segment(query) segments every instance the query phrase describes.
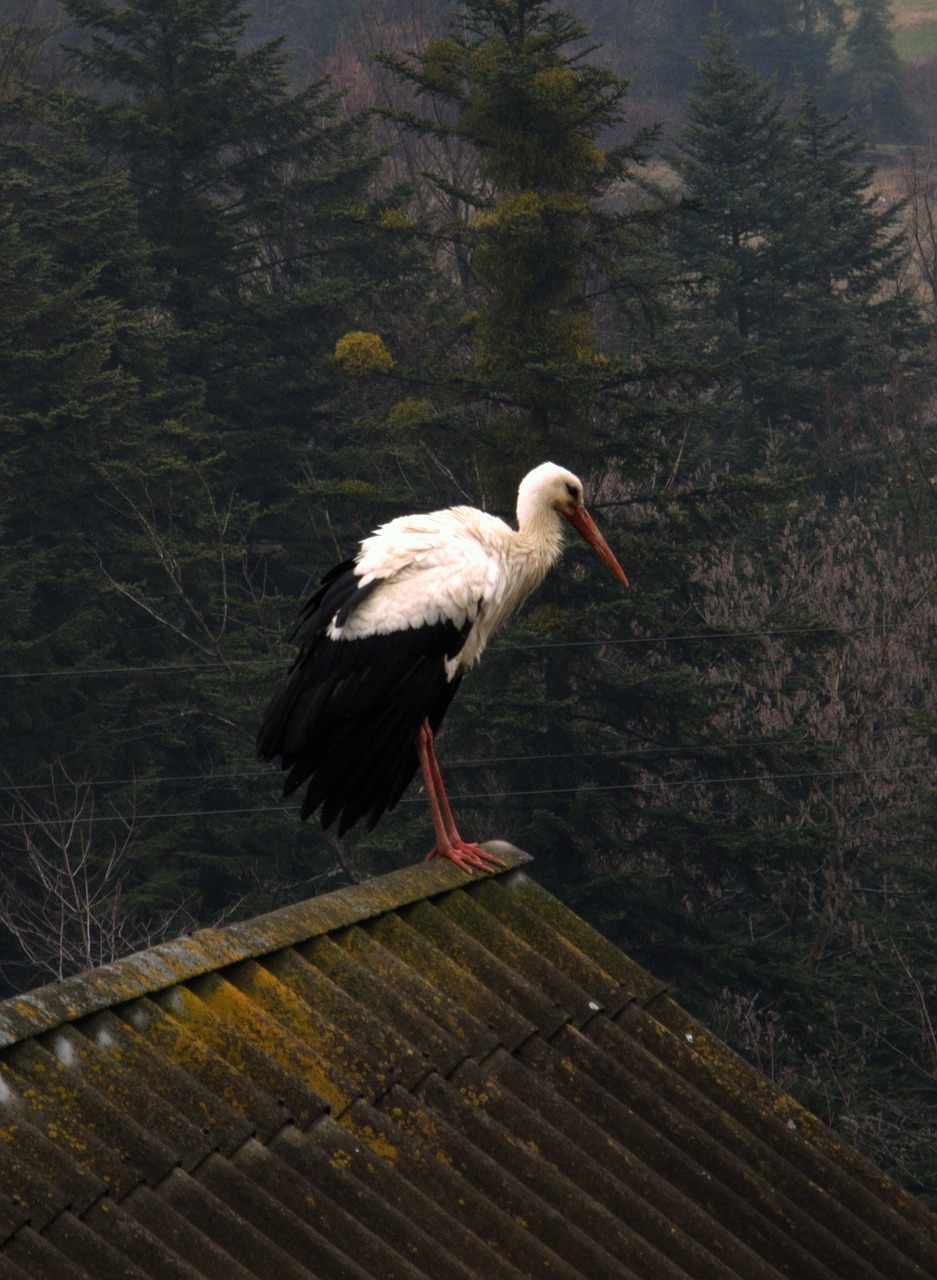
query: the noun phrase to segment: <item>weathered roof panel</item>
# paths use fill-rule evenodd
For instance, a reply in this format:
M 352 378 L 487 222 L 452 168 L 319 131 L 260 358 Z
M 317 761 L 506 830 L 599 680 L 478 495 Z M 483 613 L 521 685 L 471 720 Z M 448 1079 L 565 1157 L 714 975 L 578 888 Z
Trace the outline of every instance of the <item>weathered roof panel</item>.
M 0 1004 L 0 1280 L 133 1277 L 235 1280 L 261 1276 L 388 1280 L 554 1280 L 936 1280 L 937 1222 L 923 1207 L 728 1050 L 672 1001 L 663 987 L 523 874 L 526 856 L 502 846 L 506 872 L 470 880 L 441 862 L 410 868 L 227 929 L 211 930 Z

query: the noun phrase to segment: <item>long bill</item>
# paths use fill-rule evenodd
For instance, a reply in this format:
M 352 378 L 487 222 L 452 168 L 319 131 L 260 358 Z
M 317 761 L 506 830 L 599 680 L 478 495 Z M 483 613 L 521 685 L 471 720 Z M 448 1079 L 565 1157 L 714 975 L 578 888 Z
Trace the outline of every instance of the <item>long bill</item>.
M 625 585 L 629 585 L 627 578 L 614 555 L 592 518 L 584 508 L 580 507 L 577 511 L 567 517 L 569 522 L 593 549 L 606 567 Z

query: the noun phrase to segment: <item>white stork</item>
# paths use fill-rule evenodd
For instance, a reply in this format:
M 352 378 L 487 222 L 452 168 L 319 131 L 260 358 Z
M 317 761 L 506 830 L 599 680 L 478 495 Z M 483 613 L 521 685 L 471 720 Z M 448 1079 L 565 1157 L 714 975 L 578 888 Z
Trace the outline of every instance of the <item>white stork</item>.
M 445 793 L 433 741 L 464 672 L 479 659 L 490 638 L 539 585 L 562 550 L 564 519 L 584 537 L 611 572 L 627 586 L 627 578 L 582 503 L 582 484 L 576 476 L 552 463 L 544 463 L 529 473 L 518 487 L 517 531 L 498 518 L 466 506 L 394 519 L 363 540 L 355 557 L 331 569 L 304 608 L 295 634 L 301 645 L 284 683 L 268 705 L 257 738 L 257 752 L 263 760 L 279 759 L 285 773 L 284 796 L 309 781 L 301 809 L 302 819 L 320 809 L 324 829 L 338 817 L 340 835 L 363 817 L 370 831 L 385 811 L 394 807 L 420 766 L 432 812 L 436 842 L 428 857 L 446 856 L 467 872 L 504 866 L 500 860 L 459 836 Z

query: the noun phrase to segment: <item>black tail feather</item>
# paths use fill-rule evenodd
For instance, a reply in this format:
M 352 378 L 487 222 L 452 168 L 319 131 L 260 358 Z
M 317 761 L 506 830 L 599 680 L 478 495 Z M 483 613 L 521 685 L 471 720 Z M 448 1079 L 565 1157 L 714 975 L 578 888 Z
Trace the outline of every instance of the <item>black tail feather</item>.
M 331 571 L 304 609 L 297 633 L 302 646 L 286 680 L 269 704 L 257 736 L 257 753 L 265 760 L 279 760 L 286 773 L 284 795 L 308 783 L 300 811 L 303 818 L 321 809 L 320 820 L 325 829 L 338 819 L 339 835 L 363 818 L 371 830 L 383 813 L 397 804 L 419 767 L 414 738 L 425 717 L 436 732 L 461 678 L 448 678 L 445 661 L 460 651 L 472 623 L 458 628 L 451 622 L 351 640 L 331 639 L 326 630 L 337 614 L 343 621 L 376 584 L 360 587 L 351 560 Z

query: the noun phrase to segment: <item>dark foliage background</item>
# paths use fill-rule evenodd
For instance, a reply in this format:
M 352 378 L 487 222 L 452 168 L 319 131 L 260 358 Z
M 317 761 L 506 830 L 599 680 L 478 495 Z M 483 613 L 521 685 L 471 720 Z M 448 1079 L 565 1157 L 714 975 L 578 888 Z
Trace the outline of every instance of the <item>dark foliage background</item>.
M 935 731 L 934 277 L 937 183 L 926 147 L 909 150 L 885 190 L 866 145 L 919 142 L 882 2 L 726 5 L 716 25 L 681 0 L 565 11 L 535 0 L 469 0 L 456 16 L 427 6 L 258 5 L 249 19 L 235 0 L 74 0 L 6 9 L 0 51 L 0 682 L 0 970 L 8 992 L 92 965 L 189 928 L 270 908 L 415 859 L 428 841 L 423 801 L 415 791 L 372 833 L 337 839 L 298 819 L 252 751 L 260 710 L 286 664 L 295 613 L 321 573 L 382 519 L 467 499 L 509 517 L 519 476 L 547 456 L 577 470 L 634 586 L 621 593 L 577 547 L 461 690 L 440 746 L 464 832 L 506 838 L 536 854 L 536 875 L 660 977 L 721 1034 L 918 1193 L 937 1203 Z

